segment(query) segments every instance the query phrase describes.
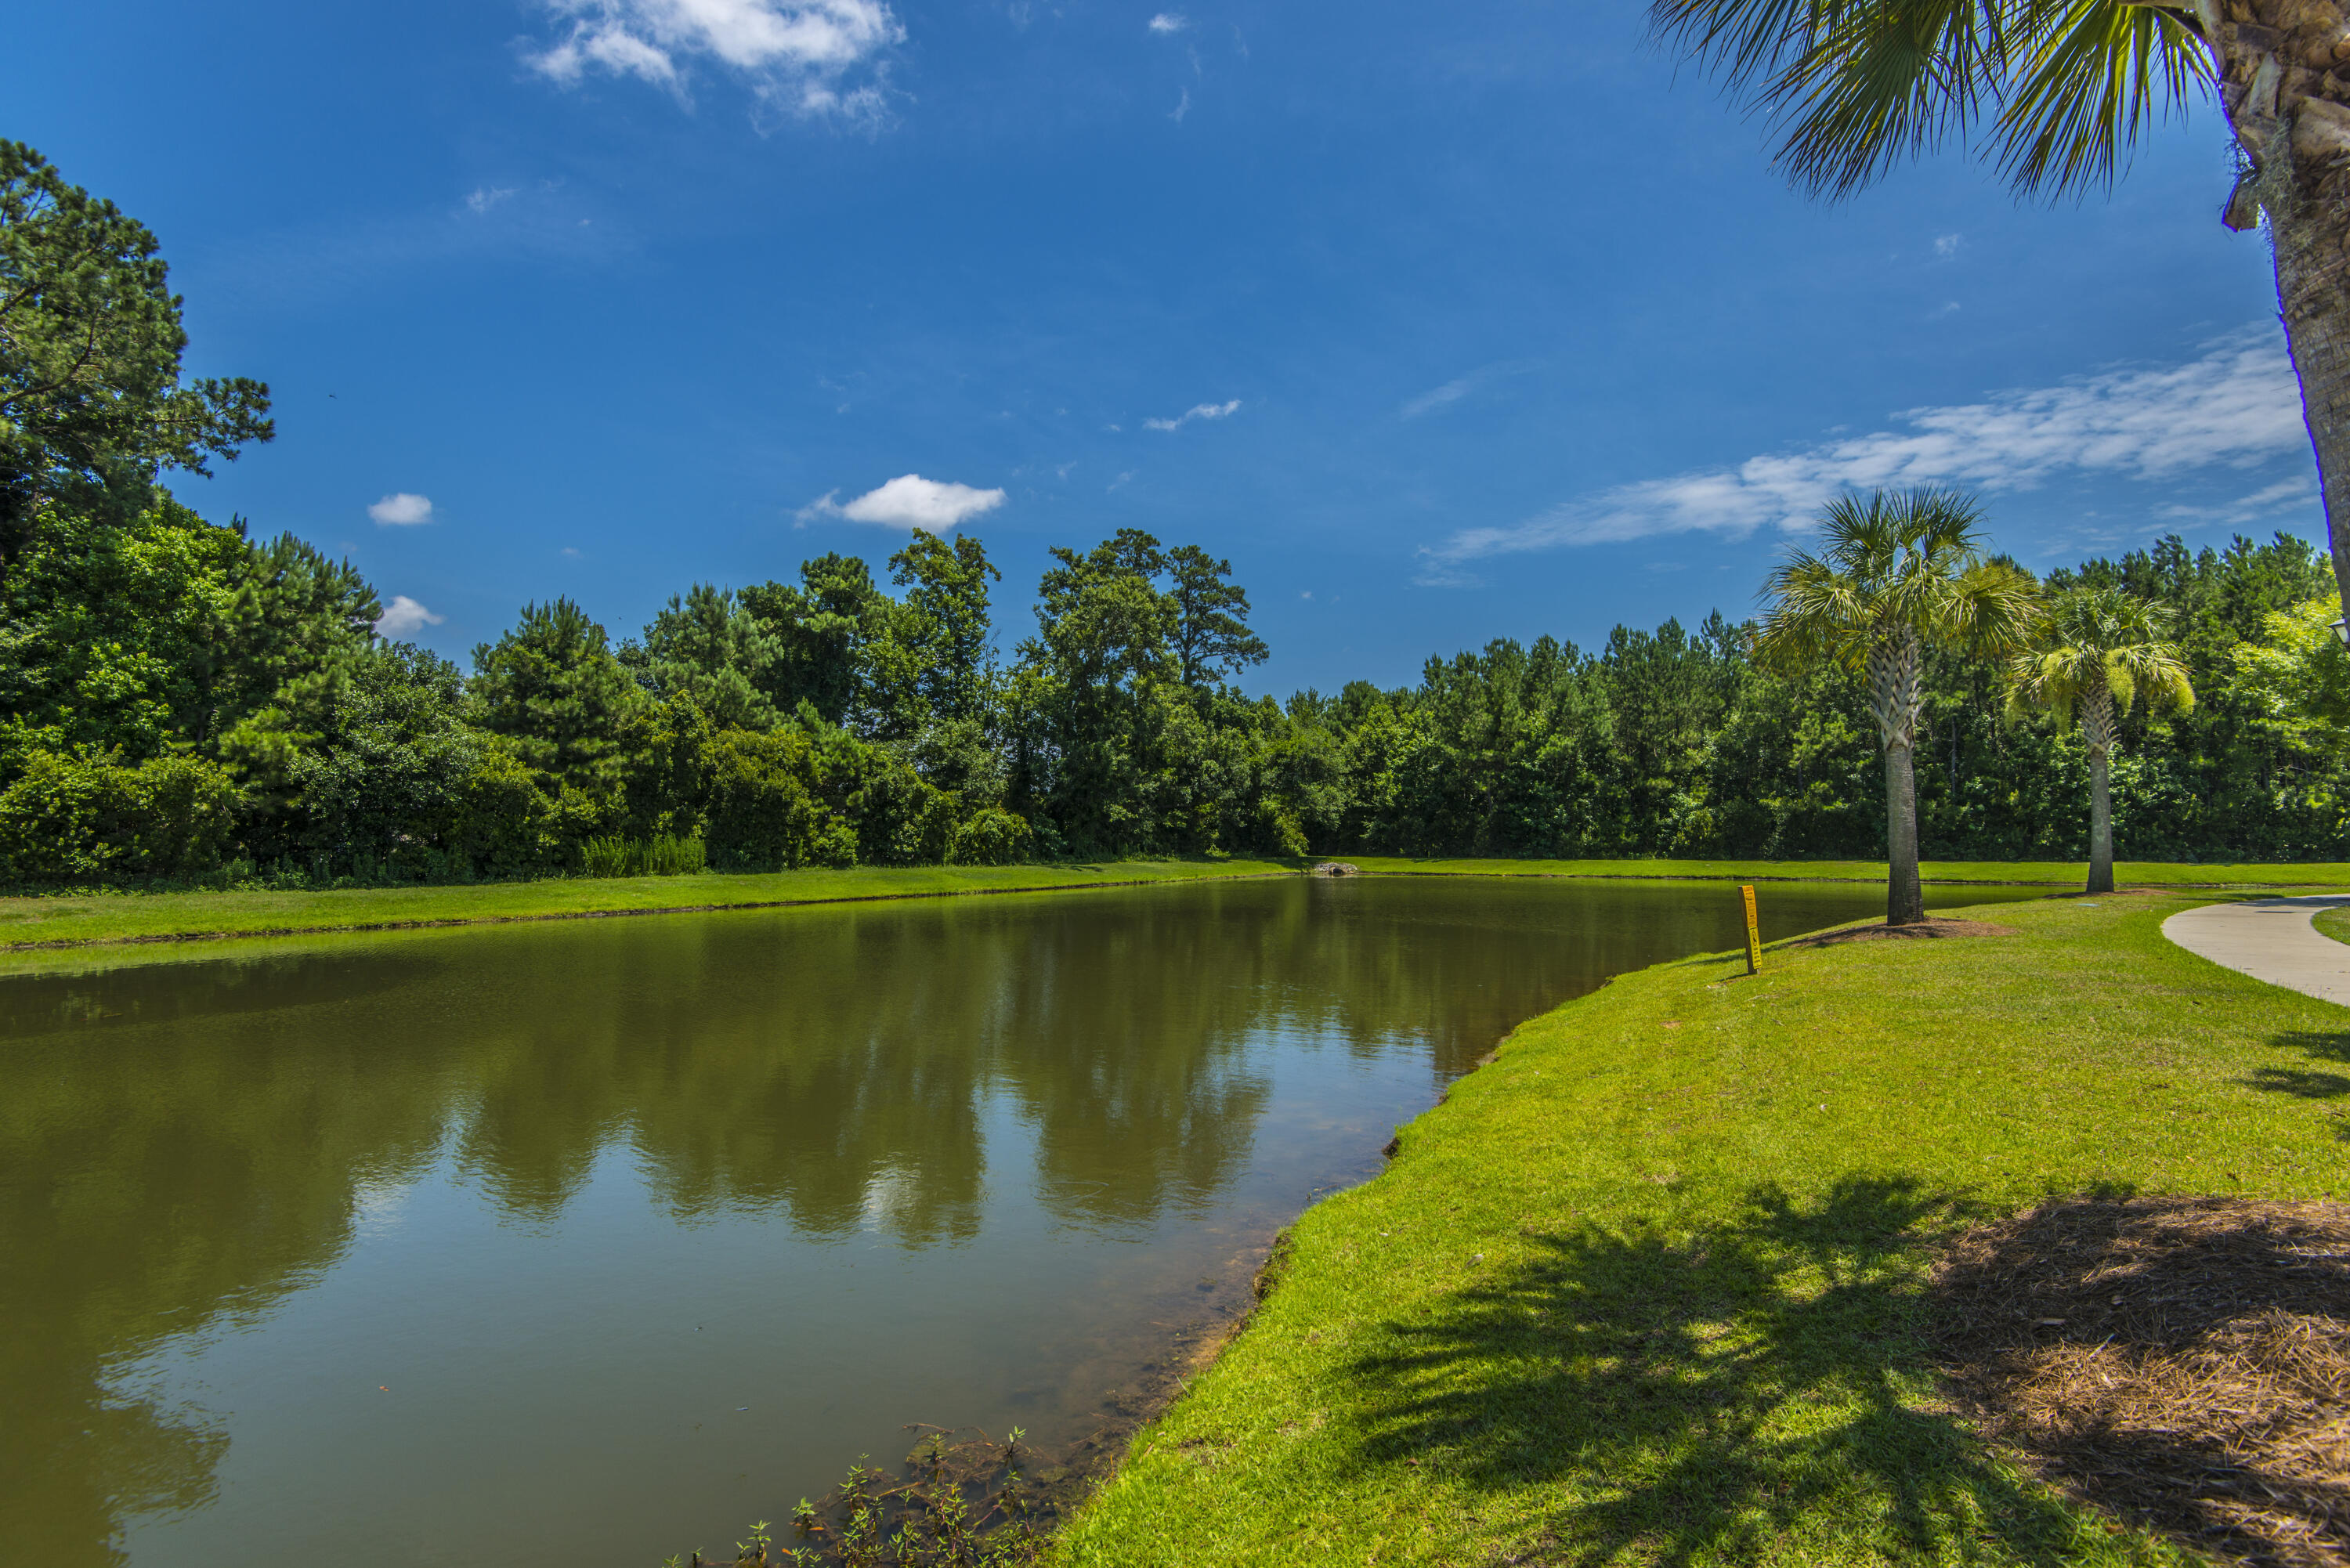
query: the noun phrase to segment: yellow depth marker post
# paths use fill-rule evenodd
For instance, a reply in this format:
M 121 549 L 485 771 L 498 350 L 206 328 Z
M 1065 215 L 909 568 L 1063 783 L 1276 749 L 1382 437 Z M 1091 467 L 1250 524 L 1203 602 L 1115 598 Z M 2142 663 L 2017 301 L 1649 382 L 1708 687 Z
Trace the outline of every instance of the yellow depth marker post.
M 1759 935 L 1754 888 L 1752 885 L 1742 885 L 1741 888 L 1746 922 L 1748 971 L 1751 976 L 1760 972 L 1762 950 Z

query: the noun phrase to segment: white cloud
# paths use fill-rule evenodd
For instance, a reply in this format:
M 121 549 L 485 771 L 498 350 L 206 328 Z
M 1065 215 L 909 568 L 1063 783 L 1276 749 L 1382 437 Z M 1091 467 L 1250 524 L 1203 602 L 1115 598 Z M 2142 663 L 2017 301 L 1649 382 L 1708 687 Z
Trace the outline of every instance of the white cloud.
M 681 92 L 686 67 L 696 57 L 708 57 L 749 78 L 763 99 L 801 114 L 876 119 L 885 107 L 878 85 L 846 88 L 847 77 L 871 64 L 907 36 L 885 0 L 542 0 L 546 8 L 569 24 L 562 39 L 525 57 L 532 67 L 561 85 L 573 85 L 592 71 L 633 78 Z
M 371 519 L 380 525 L 414 525 L 432 522 L 433 514 L 433 503 L 424 495 L 409 493 L 394 493 L 384 496 L 367 509 Z
M 1406 420 L 1416 419 L 1457 402 L 1491 381 L 1525 372 L 1537 367 L 1527 361 L 1500 361 L 1485 365 L 1407 401 L 1399 409 L 1399 417 Z
M 844 504 L 836 503 L 837 490 L 799 510 L 795 517 L 802 524 L 819 516 L 837 516 L 861 523 L 945 534 L 970 518 L 1002 506 L 1007 495 L 1003 489 L 980 489 L 961 483 L 936 482 L 911 473 L 899 476 Z
M 1169 118 L 1180 124 L 1185 119 L 1191 105 L 1188 87 L 1181 88 L 1178 105 L 1170 112 Z
M 2159 516 L 2189 525 L 2219 524 L 2242 526 L 2266 521 L 2291 508 L 2317 501 L 2320 494 L 2314 473 L 2302 473 L 2259 489 L 2223 504 L 2205 507 L 2176 503 L 2157 509 Z
M 1406 402 L 1399 411 L 1399 417 L 1408 420 L 1416 418 L 1461 400 L 1475 388 L 1478 379 L 1475 375 L 1461 377 Z
M 515 195 L 515 188 L 496 187 L 478 187 L 465 198 L 468 208 L 477 215 L 484 214 Z
M 2297 382 L 2274 328 L 2263 326 L 2214 342 L 2195 360 L 2164 369 L 2118 369 L 2048 388 L 2003 390 L 1978 403 L 1914 409 L 1893 416 L 1898 427 L 1751 459 L 1734 467 L 1638 482 L 1555 505 L 1520 524 L 1463 530 L 1423 553 L 1423 583 L 1461 584 L 1462 563 L 1492 556 L 1693 532 L 1743 537 L 1761 526 L 1800 529 L 1821 504 L 1843 491 L 1922 484 L 1956 484 L 1991 491 L 2023 489 L 2065 473 L 2113 473 L 2141 480 L 2166 479 L 2213 465 L 2244 467 L 2306 447 Z
M 1163 36 L 1170 36 L 1182 32 L 1189 26 L 1189 19 L 1181 14 L 1162 12 L 1152 16 L 1147 25 L 1151 33 Z
M 380 637 L 393 640 L 408 638 L 426 626 L 436 626 L 444 623 L 446 617 L 432 612 L 418 601 L 406 595 L 394 596 L 390 605 L 384 607 L 375 623 L 374 629 Z
M 1172 431 L 1195 420 L 1213 421 L 1230 417 L 1242 407 L 1241 400 L 1234 399 L 1221 404 L 1201 403 L 1171 419 L 1148 418 L 1143 421 L 1146 428 L 1155 431 Z
M 1963 235 L 1954 233 L 1936 237 L 1932 244 L 1936 256 L 1947 259 L 1956 254 L 1963 241 Z

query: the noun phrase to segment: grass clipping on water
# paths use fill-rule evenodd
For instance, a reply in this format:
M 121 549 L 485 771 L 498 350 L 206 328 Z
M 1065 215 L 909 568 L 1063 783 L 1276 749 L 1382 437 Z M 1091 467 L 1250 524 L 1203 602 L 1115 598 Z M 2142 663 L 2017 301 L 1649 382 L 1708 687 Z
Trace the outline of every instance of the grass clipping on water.
M 2290 1203 L 2337 1199 L 2350 1180 L 2350 1032 L 2340 1009 L 2235 975 L 2165 942 L 2158 923 L 2193 900 L 2168 895 L 2000 906 L 2004 935 L 1779 946 L 1753 979 L 1733 955 L 1706 956 L 1633 974 L 1518 1030 L 1494 1059 L 1402 1133 L 1385 1175 L 1314 1207 L 1293 1228 L 1280 1281 L 1247 1329 L 1138 1444 L 1115 1481 L 1077 1512 L 1055 1561 L 1071 1564 L 2190 1563 L 2204 1549 L 2055 1485 L 1948 1380 L 1936 1279 L 1958 1238 L 2059 1199 L 2216 1195 Z

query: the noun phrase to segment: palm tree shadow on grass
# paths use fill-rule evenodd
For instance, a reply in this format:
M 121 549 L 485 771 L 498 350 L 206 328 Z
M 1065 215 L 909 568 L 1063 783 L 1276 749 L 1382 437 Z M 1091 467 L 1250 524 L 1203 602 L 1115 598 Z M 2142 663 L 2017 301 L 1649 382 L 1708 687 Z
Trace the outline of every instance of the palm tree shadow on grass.
M 2308 1068 L 2259 1067 L 2241 1080 L 2247 1086 L 2310 1100 L 2332 1100 L 2350 1096 L 2350 1075 Z M 2272 1045 L 2297 1050 L 2313 1061 L 2333 1064 L 2350 1064 L 2350 1033 L 2333 1032 L 2291 1032 L 2272 1036 Z M 2337 1128 L 2337 1137 L 2350 1142 L 2350 1124 Z
M 1426 1473 L 1502 1492 L 1538 1488 L 1556 1499 L 1523 1562 L 1596 1563 L 1632 1557 L 1660 1563 L 1806 1554 L 1806 1540 L 1859 1536 L 1883 1554 L 2055 1563 L 2078 1561 L 2084 1521 L 2048 1492 L 1987 1459 L 1981 1446 L 1933 1397 L 1918 1330 L 1929 1245 L 1960 1212 L 1959 1204 L 1899 1179 L 1846 1180 L 1811 1208 L 1758 1188 L 1738 1221 L 1687 1240 L 1638 1226 L 1592 1226 L 1543 1237 L 1536 1258 L 1454 1297 L 1435 1320 L 1394 1327 L 1385 1349 L 1351 1367 L 1367 1463 L 1419 1462 Z
M 2282 1033 L 2272 1037 L 2271 1044 L 2280 1047 L 2298 1050 L 2313 1060 L 2350 1064 L 2350 1033 L 2302 1031 Z

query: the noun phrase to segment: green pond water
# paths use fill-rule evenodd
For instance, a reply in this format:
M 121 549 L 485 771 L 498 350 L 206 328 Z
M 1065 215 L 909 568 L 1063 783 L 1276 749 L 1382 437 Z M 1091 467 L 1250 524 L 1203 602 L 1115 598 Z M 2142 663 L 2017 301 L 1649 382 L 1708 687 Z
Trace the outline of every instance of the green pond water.
M 1742 940 L 1735 888 L 1713 884 L 1299 879 L 421 932 L 0 979 L 0 1563 L 225 1568 L 268 1561 L 342 1564 L 655 1563 L 669 1552 L 730 1549 L 752 1519 L 780 1520 L 861 1455 L 899 1459 L 917 1421 L 1070 1443 L 1132 1412 L 1184 1341 L 1237 1311 L 1271 1235 L 1321 1192 L 1372 1175 L 1381 1144 L 1519 1022 L 1632 967 Z M 1764 886 L 1765 935 L 1783 936 L 1882 909 L 1871 887 Z M 1969 889 L 1939 906 L 2025 895 Z

